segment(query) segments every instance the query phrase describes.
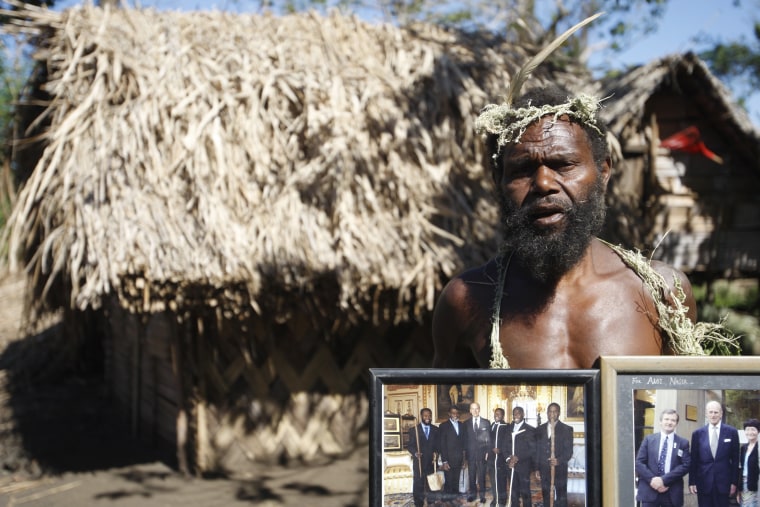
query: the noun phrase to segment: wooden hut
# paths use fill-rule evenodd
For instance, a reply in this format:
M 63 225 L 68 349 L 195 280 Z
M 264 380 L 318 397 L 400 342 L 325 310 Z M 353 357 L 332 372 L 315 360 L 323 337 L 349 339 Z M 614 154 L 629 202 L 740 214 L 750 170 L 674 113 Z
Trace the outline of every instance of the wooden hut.
M 43 111 L 27 128 L 34 169 L 21 188 L 7 231 L 11 262 L 31 274 L 35 311 L 62 308 L 72 340 L 93 336 L 103 343 L 106 379 L 125 418 L 142 439 L 176 448 L 180 466 L 205 471 L 237 470 L 252 460 L 295 459 L 309 461 L 350 451 L 367 419 L 367 368 L 425 366 L 431 364 L 430 317 L 437 293 L 451 275 L 493 254 L 496 215 L 489 178 L 481 168 L 482 147 L 472 124 L 482 106 L 501 94 L 514 70 L 533 50 L 424 25 L 406 29 L 369 25 L 350 17 L 301 14 L 282 17 L 103 9 L 85 6 L 59 13 L 29 8 L 13 15 L 17 22 L 5 29 L 30 32 L 35 37 L 42 76 L 40 88 Z M 565 65 L 546 66 L 567 83 L 577 82 L 578 71 Z
M 688 53 L 667 57 L 633 69 L 606 83 L 603 95 L 608 97 L 603 112 L 611 130 L 620 141 L 620 158 L 613 176 L 609 236 L 626 244 L 654 253 L 654 257 L 679 267 L 693 278 L 757 277 L 760 263 L 760 136 L 744 110 L 735 104 L 730 94 L 697 56 Z M 676 147 L 669 140 L 685 141 Z

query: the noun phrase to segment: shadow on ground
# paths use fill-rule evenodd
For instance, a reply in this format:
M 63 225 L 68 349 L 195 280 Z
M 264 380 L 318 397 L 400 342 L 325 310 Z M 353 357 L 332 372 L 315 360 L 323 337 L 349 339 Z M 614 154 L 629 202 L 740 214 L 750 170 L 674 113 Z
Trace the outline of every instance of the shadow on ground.
M 99 470 L 167 458 L 149 449 L 130 437 L 129 430 L 119 423 L 109 398 L 102 375 L 97 366 L 83 364 L 81 357 L 64 341 L 60 323 L 56 324 L 38 334 L 9 342 L 0 355 L 1 388 L 0 397 L 3 410 L 0 416 L 0 465 L 4 471 L 31 474 L 53 474 Z
M 360 507 L 368 504 L 368 462 L 365 451 L 359 449 L 351 457 L 316 466 L 260 467 L 239 477 L 208 477 L 202 479 L 182 476 L 177 470 L 174 457 L 157 452 L 131 437 L 128 427 L 117 416 L 99 367 L 83 363 L 81 358 L 89 356 L 65 342 L 59 323 L 36 335 L 9 341 L 0 353 L 0 507 L 4 507 L 3 499 L 30 507 L 81 505 L 98 506 L 113 505 L 116 500 L 120 507 L 239 505 L 307 505 L 317 507 Z

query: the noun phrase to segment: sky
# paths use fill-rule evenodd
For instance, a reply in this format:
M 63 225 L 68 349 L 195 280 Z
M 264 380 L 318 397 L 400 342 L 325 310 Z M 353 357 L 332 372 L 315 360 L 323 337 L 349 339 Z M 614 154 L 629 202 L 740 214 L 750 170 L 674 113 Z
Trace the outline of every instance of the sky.
M 659 27 L 656 33 L 641 38 L 628 46 L 624 51 L 612 57 L 601 51 L 592 54 L 589 63 L 593 69 L 602 64 L 611 64 L 615 68 L 630 65 L 647 63 L 666 55 L 691 51 L 697 53 L 707 48 L 707 44 L 697 42 L 701 38 L 708 37 L 725 43 L 741 38 L 750 45 L 755 40 L 753 33 L 754 22 L 760 21 L 760 0 L 742 0 L 738 7 L 733 6 L 734 0 L 669 0 L 665 13 L 659 23 Z M 748 101 L 750 116 L 756 127 L 760 128 L 760 91 Z
M 603 65 L 618 69 L 631 65 L 648 63 L 660 57 L 676 53 L 690 51 L 698 52 L 707 48 L 707 43 L 698 40 L 708 37 L 715 41 L 727 42 L 742 38 L 748 43 L 754 41 L 753 31 L 754 21 L 760 21 L 760 0 L 668 0 L 664 14 L 655 33 L 637 39 L 621 52 L 611 56 L 609 51 L 595 50 L 588 63 L 594 68 L 599 68 Z M 159 9 L 190 10 L 199 8 L 228 10 L 241 12 L 259 3 L 242 0 L 128 0 L 128 4 Z M 760 90 L 747 100 L 751 120 L 760 130 Z M 82 2 L 75 0 L 57 0 L 57 7 L 65 8 Z M 598 48 L 599 41 L 592 38 L 591 43 Z M 643 12 L 634 12 L 631 16 L 643 16 Z

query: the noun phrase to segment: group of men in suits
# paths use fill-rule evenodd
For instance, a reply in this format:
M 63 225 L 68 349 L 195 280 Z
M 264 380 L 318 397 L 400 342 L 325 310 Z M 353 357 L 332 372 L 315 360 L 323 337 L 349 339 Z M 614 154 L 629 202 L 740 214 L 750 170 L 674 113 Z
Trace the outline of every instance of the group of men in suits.
M 449 410 L 449 418 L 433 431 L 431 409 L 421 409 L 421 423 L 410 430 L 408 448 L 415 461 L 413 496 L 415 507 L 422 507 L 427 491 L 426 476 L 434 471 L 433 461 L 439 457 L 446 481 L 438 499 L 458 498 L 461 473 L 466 461 L 468 469 L 468 502 L 479 499 L 480 503 L 486 503 L 486 477 L 490 480 L 491 506 L 505 506 L 511 495 L 511 506 L 531 507 L 530 474 L 535 470 L 540 476 L 545 506 L 567 507 L 568 464 L 573 452 L 573 432 L 571 427 L 559 421 L 560 406 L 553 402 L 547 409 L 547 422 L 536 428 L 527 424 L 523 407 L 514 407 L 512 423 L 504 422 L 505 412 L 500 408 L 495 409 L 493 422 L 480 415 L 480 405 L 474 402 L 470 406 L 470 420 L 460 422 L 458 409 L 453 405 Z
M 740 466 L 740 443 L 737 429 L 722 422 L 723 410 L 720 402 L 712 401 L 706 404 L 705 413 L 708 424 L 692 432 L 691 441 L 674 433 L 680 417 L 674 409 L 665 409 L 660 416 L 661 431 L 647 436 L 643 441 L 637 453 L 635 469 L 638 477 L 637 498 L 642 507 L 679 507 L 684 505 L 684 476 L 688 475 L 689 492 L 696 495 L 699 507 L 727 507 L 737 491 Z

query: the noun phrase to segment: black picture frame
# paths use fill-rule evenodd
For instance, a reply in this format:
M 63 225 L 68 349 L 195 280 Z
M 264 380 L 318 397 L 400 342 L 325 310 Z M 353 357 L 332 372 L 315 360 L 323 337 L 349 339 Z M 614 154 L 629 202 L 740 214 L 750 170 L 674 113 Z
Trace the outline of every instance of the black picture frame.
M 601 420 L 600 371 L 595 369 L 563 370 L 492 370 L 460 369 L 370 369 L 370 414 L 369 487 L 370 507 L 381 507 L 384 503 L 383 473 L 384 469 L 383 428 L 384 402 L 388 389 L 398 386 L 418 385 L 428 387 L 432 386 L 431 396 L 438 397 L 438 385 L 471 384 L 482 387 L 531 385 L 548 386 L 583 387 L 584 414 L 583 419 L 583 433 L 578 433 L 585 441 L 585 504 L 590 507 L 598 506 L 601 495 L 601 455 L 600 438 Z M 566 420 L 563 412 L 559 420 Z
M 635 462 L 637 449 L 635 443 L 636 428 L 635 419 L 636 391 L 641 390 L 656 390 L 709 394 L 719 390 L 752 391 L 760 390 L 760 357 L 712 356 L 620 356 L 600 358 L 602 405 L 602 434 L 614 436 L 606 439 L 602 451 L 602 501 L 604 506 L 619 505 L 636 505 Z M 686 404 L 674 404 L 678 412 L 681 417 L 675 433 L 691 441 L 691 432 L 687 428 L 704 425 L 697 415 L 688 409 Z M 654 413 L 653 431 L 658 431 L 658 414 Z M 631 435 L 631 438 L 619 438 L 620 435 Z M 692 405 L 700 411 L 704 406 Z

